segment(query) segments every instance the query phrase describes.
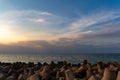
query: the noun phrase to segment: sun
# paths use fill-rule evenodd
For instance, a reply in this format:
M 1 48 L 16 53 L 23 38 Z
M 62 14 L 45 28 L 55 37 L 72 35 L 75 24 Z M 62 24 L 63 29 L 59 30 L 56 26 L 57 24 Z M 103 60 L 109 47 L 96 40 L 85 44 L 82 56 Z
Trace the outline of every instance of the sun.
M 5 40 L 10 38 L 11 32 L 5 29 L 0 29 L 0 40 Z
M 15 43 L 21 41 L 26 41 L 27 39 L 25 36 L 18 34 L 18 32 L 14 30 L 9 27 L 3 26 L 4 27 L 0 27 L 0 44 L 3 43 L 1 44 L 6 44 Z
M 0 43 L 4 42 L 8 42 L 10 40 L 11 36 L 12 36 L 10 31 L 8 31 L 10 30 L 4 27 L 1 27 L 0 30 Z

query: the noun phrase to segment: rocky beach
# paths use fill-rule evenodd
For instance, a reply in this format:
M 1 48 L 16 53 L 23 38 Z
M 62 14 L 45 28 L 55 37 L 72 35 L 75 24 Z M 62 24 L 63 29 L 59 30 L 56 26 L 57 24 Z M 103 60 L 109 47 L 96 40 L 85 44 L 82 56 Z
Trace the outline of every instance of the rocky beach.
M 53 61 L 52 60 L 50 64 L 46 63 L 47 62 L 41 63 L 39 62 L 36 64 L 32 62 L 25 63 L 23 62 L 7 63 L 0 62 L 0 80 L 120 80 L 120 64 L 117 62 L 108 62 L 106 63 L 102 62 L 98 62 L 94 64 L 89 63 L 89 61 L 85 60 L 81 63 L 75 64 L 69 63 L 66 61 L 59 61 L 56 63 Z

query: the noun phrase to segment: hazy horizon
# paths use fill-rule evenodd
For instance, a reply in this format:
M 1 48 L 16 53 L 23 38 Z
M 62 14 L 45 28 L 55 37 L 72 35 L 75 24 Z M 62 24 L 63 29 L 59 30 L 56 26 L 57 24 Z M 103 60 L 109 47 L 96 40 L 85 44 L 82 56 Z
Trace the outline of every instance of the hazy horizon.
M 17 53 L 15 54 L 22 53 L 26 53 L 31 54 L 36 53 L 57 54 L 62 54 L 66 53 L 70 54 L 81 53 L 120 53 L 120 0 L 75 0 L 50 0 L 18 0 L 0 0 L 0 53 Z

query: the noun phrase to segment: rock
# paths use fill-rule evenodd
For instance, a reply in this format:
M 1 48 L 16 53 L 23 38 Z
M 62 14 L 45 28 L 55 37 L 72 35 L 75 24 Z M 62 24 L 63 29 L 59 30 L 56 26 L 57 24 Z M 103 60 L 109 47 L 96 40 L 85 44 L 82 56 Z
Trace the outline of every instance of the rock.
M 120 71 L 118 71 L 117 78 L 116 80 L 120 80 Z
M 109 69 L 110 68 L 106 68 L 105 67 L 104 74 L 101 80 L 116 80 L 116 71 Z
M 72 71 L 69 69 L 65 71 L 66 80 L 74 80 L 74 77 Z

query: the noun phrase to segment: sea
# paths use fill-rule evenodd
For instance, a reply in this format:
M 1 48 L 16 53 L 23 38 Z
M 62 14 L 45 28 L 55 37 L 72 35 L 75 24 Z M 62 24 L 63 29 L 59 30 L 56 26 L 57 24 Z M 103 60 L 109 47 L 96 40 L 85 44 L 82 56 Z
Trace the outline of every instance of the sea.
M 100 61 L 107 62 L 105 63 L 109 62 L 113 61 L 111 62 L 116 62 L 120 63 L 120 54 L 116 54 L 112 53 L 113 54 L 0 54 L 0 62 L 4 62 L 8 63 L 8 62 L 12 63 L 17 62 L 27 62 L 25 63 L 32 62 L 36 63 L 40 62 L 43 63 L 45 62 L 50 63 L 52 61 L 56 62 L 61 61 L 66 61 L 70 63 L 76 64 L 78 63 L 82 63 L 83 60 L 88 60 L 88 62 L 92 63 L 96 63 Z

